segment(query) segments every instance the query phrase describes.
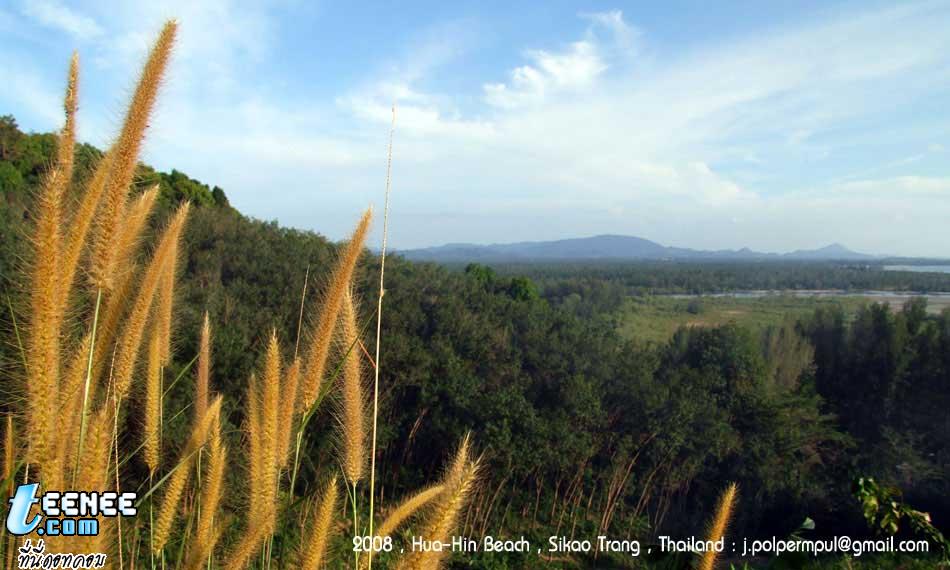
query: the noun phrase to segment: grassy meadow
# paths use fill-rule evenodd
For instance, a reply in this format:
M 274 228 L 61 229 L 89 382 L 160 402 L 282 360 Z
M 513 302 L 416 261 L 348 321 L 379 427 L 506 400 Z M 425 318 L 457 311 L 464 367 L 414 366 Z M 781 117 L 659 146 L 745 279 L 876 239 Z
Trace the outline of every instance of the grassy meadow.
M 679 298 L 671 296 L 631 296 L 619 311 L 619 330 L 625 338 L 658 343 L 666 343 L 680 327 L 714 327 L 731 323 L 759 332 L 771 326 L 779 326 L 786 322 L 794 321 L 811 314 L 819 307 L 839 307 L 848 315 L 853 316 L 860 306 L 868 304 L 870 299 L 855 297 L 829 297 L 817 298 L 786 295 L 776 295 L 756 298 L 748 298 L 721 296 L 703 296 L 692 298 Z

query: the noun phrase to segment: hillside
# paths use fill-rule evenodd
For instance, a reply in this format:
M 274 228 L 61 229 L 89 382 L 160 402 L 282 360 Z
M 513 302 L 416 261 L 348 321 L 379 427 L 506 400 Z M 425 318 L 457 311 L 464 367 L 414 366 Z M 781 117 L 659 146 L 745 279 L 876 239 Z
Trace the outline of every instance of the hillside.
M 874 256 L 855 252 L 839 244 L 834 244 L 814 250 L 797 250 L 786 254 L 764 253 L 745 248 L 738 250 L 701 250 L 666 246 L 640 237 L 613 235 L 601 235 L 591 237 L 546 241 L 483 245 L 471 244 L 448 244 L 435 247 L 405 250 L 401 252 L 407 259 L 445 263 L 456 262 L 530 262 L 604 260 L 620 260 L 749 261 L 753 260 L 772 261 L 829 260 L 844 261 L 873 260 Z

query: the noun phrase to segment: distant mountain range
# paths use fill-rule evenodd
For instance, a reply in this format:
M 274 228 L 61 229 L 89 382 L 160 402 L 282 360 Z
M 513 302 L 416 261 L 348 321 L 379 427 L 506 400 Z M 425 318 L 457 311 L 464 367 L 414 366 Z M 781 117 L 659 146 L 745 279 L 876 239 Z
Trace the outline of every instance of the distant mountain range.
M 838 243 L 814 250 L 798 250 L 783 254 L 757 252 L 747 248 L 736 250 L 700 250 L 665 246 L 643 238 L 618 235 L 602 235 L 592 237 L 545 241 L 485 245 L 457 243 L 433 247 L 399 251 L 401 255 L 411 260 L 443 262 L 515 262 L 589 260 L 757 260 L 874 260 L 875 256 L 855 252 Z

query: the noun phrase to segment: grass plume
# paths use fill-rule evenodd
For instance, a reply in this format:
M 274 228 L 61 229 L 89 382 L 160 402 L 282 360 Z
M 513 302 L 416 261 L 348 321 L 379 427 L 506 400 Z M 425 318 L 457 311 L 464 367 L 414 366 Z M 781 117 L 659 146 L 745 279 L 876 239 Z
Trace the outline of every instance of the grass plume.
M 148 344 L 146 371 L 146 384 L 144 426 L 144 446 L 143 451 L 145 462 L 149 469 L 150 474 L 154 474 L 159 467 L 160 455 L 160 424 L 162 400 L 161 373 L 161 340 L 158 333 L 157 327 L 153 327 Z
M 199 343 L 199 347 L 195 385 L 195 417 L 201 417 L 207 409 L 208 403 L 210 382 L 211 360 L 211 350 L 212 336 L 209 314 L 205 312 L 203 319 Z
M 443 490 L 425 524 L 422 535 L 426 540 L 446 542 L 457 525 L 460 517 L 473 492 L 479 471 L 479 461 L 470 459 L 470 438 L 466 434 L 442 482 Z M 434 550 L 410 553 L 397 567 L 408 570 L 424 570 L 432 568 L 438 568 L 447 552 Z
M 264 480 L 262 463 L 259 459 L 262 455 L 262 446 L 260 408 L 260 404 L 257 386 L 257 375 L 252 374 L 249 381 L 245 401 L 245 406 L 247 411 L 244 430 L 247 441 L 247 452 L 249 457 L 248 468 L 249 508 L 248 521 L 259 521 L 260 513 L 263 508 L 262 503 L 264 499 L 263 480 Z
M 271 519 L 276 515 L 275 503 L 278 480 L 278 425 L 280 409 L 281 348 L 275 331 L 271 331 L 268 343 L 262 380 L 261 417 L 261 444 L 262 452 L 258 459 L 262 464 L 262 477 L 263 505 L 267 513 L 266 518 Z M 269 520 L 264 526 L 273 526 L 274 520 Z
M 12 414 L 7 413 L 4 432 L 3 460 L 2 471 L 0 474 L 0 480 L 6 482 L 4 486 L 0 491 L 4 500 L 12 495 L 13 485 L 13 480 L 15 467 L 16 445 L 15 431 Z
M 170 253 L 165 266 L 158 289 L 158 295 L 156 311 L 156 322 L 157 334 L 160 340 L 160 360 L 162 365 L 168 364 L 171 354 L 171 346 L 173 319 L 173 311 L 175 287 L 177 279 L 178 254 L 179 254 L 177 246 Z
M 126 395 L 130 386 L 133 373 L 148 316 L 163 272 L 167 269 L 167 264 L 177 253 L 180 237 L 189 212 L 189 203 L 183 203 L 175 214 L 163 233 L 157 248 L 138 288 L 138 292 L 127 321 L 123 336 L 119 345 L 116 361 L 116 378 L 117 390 L 120 399 Z
M 365 418 L 361 361 L 361 351 L 359 347 L 359 330 L 357 322 L 357 309 L 352 290 L 347 288 L 343 300 L 340 326 L 345 360 L 342 377 L 342 403 L 343 455 L 343 468 L 349 484 L 354 484 L 362 478 L 365 461 Z
M 160 552 L 168 541 L 175 518 L 179 511 L 179 505 L 190 475 L 194 454 L 208 439 L 213 427 L 218 424 L 222 400 L 220 395 L 209 407 L 204 416 L 195 422 L 188 442 L 181 453 L 181 457 L 169 480 L 160 510 L 154 525 L 154 540 L 152 548 L 154 552 Z
M 165 24 L 149 55 L 128 108 L 121 132 L 111 150 L 111 167 L 104 191 L 104 196 L 98 221 L 90 274 L 94 285 L 105 290 L 111 290 L 116 258 L 116 251 L 113 242 L 121 226 L 121 218 L 134 174 L 146 129 L 157 98 L 158 92 L 171 55 L 177 33 L 177 22 L 172 20 Z
M 738 494 L 738 487 L 736 483 L 730 483 L 723 492 L 719 499 L 715 515 L 710 523 L 707 537 L 707 541 L 713 542 L 721 540 L 725 535 L 733 515 Z M 719 553 L 710 547 L 703 555 L 698 566 L 698 570 L 713 570 Z
M 333 517 L 339 492 L 337 478 L 333 477 L 327 485 L 319 500 L 314 502 L 313 515 L 310 522 L 307 536 L 302 542 L 299 554 L 299 567 L 305 570 L 310 570 L 320 568 L 325 565 L 327 547 L 333 526 Z
M 38 212 L 34 237 L 35 257 L 30 289 L 30 303 L 31 317 L 27 350 L 27 384 L 30 407 L 29 416 L 30 453 L 32 462 L 38 464 L 47 484 L 59 483 L 59 469 L 55 454 L 55 421 L 59 399 L 61 332 L 64 312 L 59 301 L 60 281 L 59 277 L 60 265 L 63 185 L 60 171 L 55 166 L 45 178 L 37 203 Z
M 205 565 L 209 557 L 213 553 L 220 534 L 218 512 L 224 488 L 224 476 L 228 453 L 221 439 L 219 422 L 216 422 L 211 431 L 208 446 L 208 459 L 204 478 L 202 482 L 201 496 L 202 516 L 198 519 L 197 528 L 186 563 L 186 568 L 198 569 Z
M 375 533 L 378 536 L 385 536 L 390 535 L 394 532 L 407 520 L 420 510 L 442 494 L 445 489 L 444 485 L 433 485 L 418 492 L 402 502 L 387 516 L 379 526 Z
M 289 459 L 295 414 L 295 407 L 297 396 L 301 362 L 296 357 L 286 371 L 281 395 L 278 444 L 278 460 L 280 468 L 286 468 Z
M 70 230 L 64 245 L 62 279 L 61 304 L 66 305 L 69 300 L 69 293 L 74 285 L 80 259 L 86 244 L 89 231 L 93 224 L 111 167 L 111 155 L 107 153 L 99 159 L 98 163 L 70 220 Z
M 366 210 L 345 247 L 330 278 L 329 286 L 324 296 L 321 310 L 316 323 L 305 363 L 301 394 L 303 410 L 311 408 L 316 401 L 324 378 L 327 359 L 334 328 L 337 322 L 345 293 L 349 289 L 356 264 L 362 252 L 372 216 L 371 210 Z

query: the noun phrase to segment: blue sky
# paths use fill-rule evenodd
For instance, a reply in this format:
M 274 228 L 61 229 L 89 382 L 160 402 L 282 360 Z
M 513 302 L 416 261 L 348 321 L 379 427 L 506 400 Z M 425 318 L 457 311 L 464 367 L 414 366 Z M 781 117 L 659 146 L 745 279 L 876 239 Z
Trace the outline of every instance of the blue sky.
M 950 2 L 875 3 L 871 2 L 542 2 L 534 3 L 486 2 L 370 3 L 175 1 L 149 6 L 108 1 L 13 0 L 0 6 L 0 113 L 12 113 L 26 130 L 52 130 L 61 125 L 60 100 L 69 54 L 76 48 L 82 60 L 80 134 L 83 139 L 105 147 L 116 130 L 144 53 L 164 18 L 177 17 L 183 29 L 143 158 L 160 169 L 176 168 L 226 190 L 234 205 L 249 215 L 342 238 L 366 205 L 382 206 L 390 106 L 397 105 L 391 233 L 395 247 L 552 239 L 609 233 L 636 235 L 677 246 L 785 251 L 837 242 L 873 253 L 950 256 Z

